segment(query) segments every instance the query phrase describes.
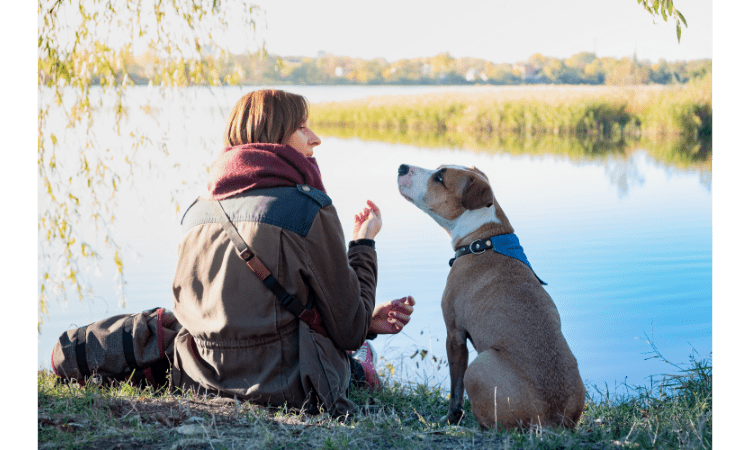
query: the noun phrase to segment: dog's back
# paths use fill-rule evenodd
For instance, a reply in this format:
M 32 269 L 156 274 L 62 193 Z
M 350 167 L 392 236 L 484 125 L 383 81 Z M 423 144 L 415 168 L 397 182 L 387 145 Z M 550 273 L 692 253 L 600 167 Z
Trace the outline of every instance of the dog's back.
M 472 261 L 457 259 L 449 275 L 443 297 L 443 313 L 447 324 L 450 320 L 459 328 L 465 329 L 478 354 L 492 349 L 497 359 L 508 365 L 526 381 L 520 391 L 534 390 L 528 393 L 543 411 L 542 417 L 528 417 L 535 423 L 571 426 L 578 421 L 585 405 L 585 392 L 576 361 L 561 331 L 560 317 L 554 302 L 529 268 L 520 261 L 498 253 L 486 252 L 485 254 L 472 256 Z M 483 402 L 476 400 L 482 396 L 472 392 L 469 374 L 467 374 L 466 387 L 472 403 L 472 409 L 477 417 L 489 415 L 478 410 Z M 490 417 L 494 419 L 496 399 L 493 398 Z M 496 401 L 509 402 L 507 397 Z M 488 383 L 481 382 L 478 390 Z

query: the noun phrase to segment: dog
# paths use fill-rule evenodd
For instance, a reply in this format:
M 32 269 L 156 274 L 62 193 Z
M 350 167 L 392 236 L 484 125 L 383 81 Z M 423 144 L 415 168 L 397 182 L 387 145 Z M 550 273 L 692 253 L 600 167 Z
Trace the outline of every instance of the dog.
M 434 171 L 402 164 L 398 170 L 398 187 L 402 196 L 430 216 L 449 233 L 456 256 L 452 261 L 442 300 L 442 309 L 447 331 L 446 347 L 451 380 L 449 410 L 442 420 L 457 424 L 463 417 L 464 388 L 468 394 L 472 410 L 482 428 L 524 428 L 553 425 L 574 428 L 585 406 L 585 388 L 575 359 L 561 331 L 560 318 L 556 307 L 523 253 L 513 229 L 495 197 L 485 174 L 474 167 L 441 166 Z M 469 366 L 466 339 L 472 342 L 478 354 Z

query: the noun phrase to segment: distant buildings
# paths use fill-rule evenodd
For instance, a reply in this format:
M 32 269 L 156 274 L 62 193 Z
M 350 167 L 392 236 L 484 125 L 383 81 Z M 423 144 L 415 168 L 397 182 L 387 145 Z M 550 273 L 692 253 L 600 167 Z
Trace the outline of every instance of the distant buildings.
M 485 73 L 473 68 L 469 70 L 468 70 L 465 76 L 466 81 L 469 82 L 473 82 L 477 81 L 477 77 L 483 81 L 486 82 L 490 79 L 489 78 Z M 478 75 L 477 76 L 477 72 L 480 72 Z
M 527 63 L 515 63 L 512 67 L 513 74 L 519 76 L 522 80 L 538 78 L 538 74 L 540 70 L 540 68 L 534 65 Z

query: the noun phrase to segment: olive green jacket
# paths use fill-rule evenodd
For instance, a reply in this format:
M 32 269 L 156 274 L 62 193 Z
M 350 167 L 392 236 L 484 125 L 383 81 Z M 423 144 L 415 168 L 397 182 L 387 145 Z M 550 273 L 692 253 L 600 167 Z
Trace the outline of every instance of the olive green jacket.
M 305 185 L 249 190 L 220 202 L 242 237 L 282 286 L 304 304 L 313 301 L 322 318 L 328 338 L 316 333 L 282 306 L 274 295 L 247 266 L 215 217 L 207 200 L 198 200 L 188 209 L 183 219 L 185 234 L 179 246 L 179 258 L 173 285 L 174 312 L 183 328 L 176 338 L 173 382 L 176 386 L 271 405 L 313 409 L 323 406 L 334 414 L 353 412 L 355 405 L 346 398 L 350 375 L 349 362 L 344 350 L 356 350 L 364 343 L 372 319 L 377 277 L 377 256 L 373 246 L 355 245 L 347 250 L 343 229 L 331 200 L 325 193 Z

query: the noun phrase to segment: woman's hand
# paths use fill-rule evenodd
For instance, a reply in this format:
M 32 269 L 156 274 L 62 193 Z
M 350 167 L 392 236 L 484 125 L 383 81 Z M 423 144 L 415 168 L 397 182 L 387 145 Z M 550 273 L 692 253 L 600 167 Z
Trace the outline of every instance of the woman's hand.
M 374 239 L 382 227 L 382 222 L 381 213 L 378 207 L 371 201 L 367 199 L 367 206 L 360 213 L 355 215 L 354 222 L 353 236 L 352 240 L 367 239 Z
M 410 321 L 410 316 L 414 309 L 413 308 L 415 301 L 413 297 L 409 296 L 403 298 L 383 303 L 375 306 L 369 333 L 374 334 L 395 334 L 401 331 L 406 324 Z

